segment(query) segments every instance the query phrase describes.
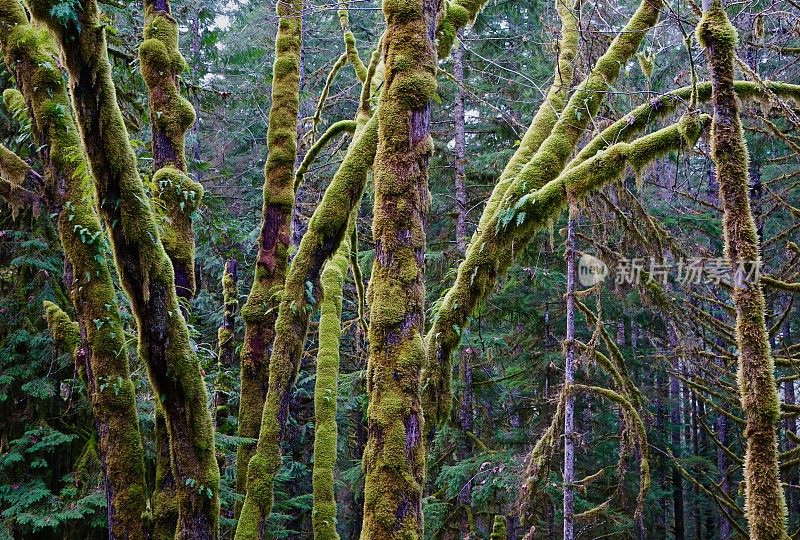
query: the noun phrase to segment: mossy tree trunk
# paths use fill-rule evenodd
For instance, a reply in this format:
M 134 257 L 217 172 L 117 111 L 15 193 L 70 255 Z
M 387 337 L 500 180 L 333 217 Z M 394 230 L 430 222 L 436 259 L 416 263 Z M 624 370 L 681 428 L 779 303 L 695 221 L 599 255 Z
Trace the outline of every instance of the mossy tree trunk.
M 365 493 L 362 540 L 385 540 L 422 537 L 422 490 L 425 474 L 424 423 L 420 392 L 421 369 L 424 360 L 425 244 L 425 215 L 429 206 L 428 167 L 432 146 L 430 132 L 430 103 L 436 89 L 437 56 L 433 41 L 440 6 L 436 1 L 414 0 L 385 0 L 382 6 L 387 25 L 382 45 L 385 77 L 378 109 L 378 141 L 373 178 L 375 195 L 373 226 L 375 254 L 368 294 L 370 307 L 369 356 L 367 369 L 368 439 L 364 454 Z
M 272 85 L 272 102 L 269 114 L 267 139 L 268 146 L 263 193 L 262 221 L 258 238 L 258 255 L 252 287 L 241 313 L 244 324 L 244 341 L 241 353 L 241 379 L 239 421 L 239 437 L 258 438 L 264 403 L 267 395 L 269 366 L 268 360 L 274 336 L 274 328 L 280 296 L 286 275 L 291 234 L 291 222 L 295 198 L 294 169 L 297 152 L 297 136 L 302 35 L 302 0 L 277 0 L 276 9 L 279 21 L 276 38 Z M 254 450 L 253 445 L 241 445 L 237 455 L 237 491 L 244 492 L 247 488 L 247 472 Z M 247 520 L 262 521 L 253 514 L 241 521 L 237 531 L 246 528 L 254 533 L 260 525 Z
M 723 210 L 724 252 L 735 275 L 732 297 L 736 310 L 736 340 L 738 348 L 740 398 L 746 421 L 745 436 L 747 444 L 744 463 L 746 509 L 750 538 L 754 540 L 783 540 L 787 538 L 787 510 L 779 473 L 777 439 L 777 426 L 780 414 L 779 400 L 774 373 L 774 365 L 765 320 L 766 305 L 760 283 L 755 279 L 745 279 L 751 270 L 760 269 L 760 243 L 750 205 L 748 190 L 748 153 L 739 116 L 739 106 L 733 83 L 737 36 L 719 0 L 704 3 L 704 13 L 696 31 L 700 42 L 705 48 L 711 74 L 714 113 L 712 126 L 711 147 Z
M 29 4 L 33 15 L 47 25 L 57 39 L 70 79 L 70 93 L 100 204 L 100 214 L 110 234 L 117 270 L 136 317 L 139 339 L 139 355 L 147 365 L 159 405 L 164 409 L 169 437 L 179 513 L 176 538 L 216 538 L 219 509 L 219 473 L 216 461 L 212 421 L 207 405 L 208 397 L 197 358 L 191 348 L 186 322 L 180 310 L 172 265 L 164 249 L 155 217 L 137 169 L 137 163 L 117 101 L 108 58 L 104 24 L 101 20 L 98 5 L 94 0 L 84 0 L 75 5 L 76 21 L 63 22 L 54 16 L 53 1 L 39 0 Z M 185 201 L 184 211 L 190 213 L 200 198 L 200 193 L 180 195 Z
M 58 228 L 64 252 L 74 278 L 68 284 L 80 323 L 82 344 L 76 355 L 85 374 L 96 425 L 100 458 L 106 482 L 109 537 L 123 539 L 145 539 L 146 487 L 142 444 L 136 408 L 134 386 L 130 378 L 127 354 L 118 354 L 126 348 L 124 331 L 111 275 L 108 267 L 106 238 L 94 205 L 94 196 L 77 128 L 73 122 L 67 90 L 50 41 L 41 30 L 30 24 L 22 5 L 16 0 L 0 3 L 0 35 L 5 61 L 19 88 L 23 100 L 12 90 L 7 90 L 4 96 L 7 106 L 26 106 L 30 114 L 32 130 L 41 147 L 51 211 L 57 213 Z M 53 304 L 46 310 L 51 324 L 71 325 L 66 315 Z
M 363 85 L 353 138 L 343 161 L 314 212 L 286 277 L 275 324 L 276 333 L 269 362 L 269 389 L 263 410 L 257 448 L 247 470 L 254 488 L 248 488 L 248 499 L 254 493 L 250 506 L 251 519 L 240 520 L 237 529 L 237 538 L 255 538 L 259 531 L 263 531 L 264 521 L 271 511 L 273 482 L 281 463 L 280 446 L 287 420 L 290 394 L 299 365 L 310 318 L 321 295 L 320 274 L 326 261 L 334 254 L 343 240 L 347 238 L 349 216 L 360 201 L 377 149 L 378 116 L 371 113 L 370 106 L 379 57 L 374 53 Z M 459 1 L 451 4 L 452 13 L 462 14 L 454 22 L 446 17 L 440 22 L 440 28 L 447 23 L 459 29 L 473 20 L 482 3 L 468 3 L 468 8 L 462 7 Z M 349 40 L 345 34 L 346 46 L 350 47 Z
M 236 259 L 228 259 L 225 263 L 223 270 L 222 282 L 223 296 L 223 318 L 217 333 L 218 359 L 218 374 L 214 397 L 215 415 L 215 424 L 218 430 L 225 425 L 224 419 L 230 416 L 228 405 L 227 388 L 221 383 L 222 373 L 233 366 L 234 352 L 236 343 L 235 336 L 235 320 L 239 305 L 238 298 L 238 263 Z
M 145 0 L 144 5 L 144 25 L 143 40 L 139 48 L 139 58 L 142 75 L 148 89 L 154 170 L 152 181 L 153 207 L 165 250 L 173 266 L 176 293 L 182 301 L 181 308 L 185 315 L 196 289 L 194 265 L 195 244 L 191 211 L 199 206 L 204 188 L 186 174 L 185 134 L 195 121 L 194 107 L 179 93 L 179 75 L 188 68 L 179 50 L 177 22 L 171 13 L 169 0 Z M 162 407 L 157 406 L 155 411 L 156 465 L 156 488 L 153 497 L 154 520 L 154 538 L 171 538 L 174 534 L 178 517 L 175 488 L 165 414 Z

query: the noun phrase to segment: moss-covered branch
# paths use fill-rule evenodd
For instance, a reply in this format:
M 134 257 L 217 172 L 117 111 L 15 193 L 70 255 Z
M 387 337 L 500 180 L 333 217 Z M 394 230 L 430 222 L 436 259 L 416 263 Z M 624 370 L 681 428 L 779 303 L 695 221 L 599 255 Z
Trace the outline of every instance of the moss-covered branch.
M 295 173 L 294 186 L 295 191 L 302 184 L 304 177 L 309 168 L 317 158 L 322 150 L 329 144 L 331 140 L 343 133 L 351 133 L 355 131 L 356 127 L 356 121 L 350 120 L 341 120 L 331 125 L 309 149 Z
M 218 361 L 217 365 L 218 373 L 215 391 L 215 419 L 218 430 L 223 423 L 220 415 L 229 416 L 226 388 L 222 388 L 221 380 L 224 372 L 232 367 L 236 342 L 235 337 L 235 318 L 239 308 L 238 293 L 238 263 L 236 259 L 228 259 L 224 265 L 222 279 L 223 305 L 223 315 L 222 322 L 217 332 Z
M 320 306 L 319 339 L 314 397 L 315 425 L 314 445 L 312 522 L 315 540 L 340 540 L 336 530 L 336 517 L 337 513 L 334 489 L 334 474 L 337 452 L 337 436 L 338 432 L 336 419 L 338 378 L 340 357 L 341 319 L 343 289 L 348 270 L 350 247 L 349 242 L 343 241 L 333 258 L 327 261 L 321 275 L 322 300 Z
M 526 163 L 533 157 L 556 123 L 567 99 L 574 70 L 574 62 L 578 44 L 577 16 L 564 0 L 556 0 L 556 6 L 561 22 L 561 38 L 558 43 L 558 56 L 554 70 L 554 80 L 544 100 L 540 105 L 520 143 L 502 172 L 486 204 L 473 238 L 477 238 L 486 230 L 496 209 L 515 177 Z M 428 347 L 426 361 L 426 366 L 439 366 L 438 370 L 433 367 L 426 367 L 424 375 L 423 390 L 423 403 L 429 419 L 437 422 L 445 419 L 450 402 L 450 371 L 449 356 L 436 359 L 432 356 L 432 333 L 426 337 Z M 471 252 L 475 251 L 477 244 L 473 241 L 467 246 L 466 258 L 472 257 Z M 445 362 L 446 366 L 437 362 Z
M 76 21 L 63 21 L 54 15 L 54 0 L 37 0 L 29 2 L 33 16 L 46 24 L 55 37 L 70 78 L 70 91 L 96 192 L 100 201 L 100 213 L 111 238 L 112 248 L 120 279 L 136 316 L 139 340 L 139 355 L 147 365 L 159 404 L 164 408 L 171 449 L 179 512 L 176 536 L 216 538 L 219 507 L 219 474 L 216 461 L 212 422 L 207 405 L 208 397 L 196 355 L 192 350 L 186 323 L 179 307 L 172 264 L 164 250 L 153 211 L 137 169 L 137 161 L 118 105 L 107 52 L 104 23 L 95 0 L 83 0 L 75 5 Z
M 49 210 L 56 213 L 60 239 L 75 280 L 68 285 L 84 337 L 75 334 L 76 327 L 68 321 L 65 313 L 52 304 L 44 306 L 56 339 L 63 338 L 74 348 L 83 339 L 88 347 L 76 355 L 85 374 L 98 433 L 99 450 L 105 474 L 109 508 L 109 538 L 141 539 L 145 537 L 146 488 L 142 444 L 136 408 L 134 386 L 130 377 L 124 333 L 114 286 L 108 267 L 106 237 L 97 214 L 91 180 L 78 132 L 72 116 L 69 98 L 52 41 L 45 31 L 30 24 L 22 5 L 18 0 L 0 1 L 0 42 L 6 64 L 20 90 L 6 90 L 3 97 L 7 107 L 13 111 L 24 104 L 29 112 L 33 134 L 40 144 L 46 179 L 46 191 L 50 193 Z
M 734 282 L 732 297 L 736 310 L 736 341 L 738 348 L 740 398 L 746 420 L 745 437 L 747 443 L 744 468 L 746 511 L 750 538 L 754 540 L 787 540 L 787 511 L 778 463 L 777 426 L 780 414 L 779 400 L 774 377 L 774 367 L 765 319 L 766 305 L 759 281 L 742 279 L 740 275 Z M 711 72 L 713 107 L 711 154 L 715 163 L 723 214 L 724 254 L 732 269 L 749 269 L 760 264 L 760 248 L 758 235 L 750 205 L 749 192 L 748 153 L 739 116 L 739 106 L 733 82 L 737 34 L 719 0 L 713 0 L 696 28 L 699 41 L 705 49 Z
M 291 238 L 291 218 L 295 202 L 294 169 L 297 151 L 297 128 L 298 122 L 303 0 L 276 0 L 278 22 L 272 78 L 272 101 L 268 119 L 267 154 L 264 175 L 262 218 L 257 242 L 258 254 L 253 282 L 246 302 L 241 312 L 244 323 L 244 340 L 241 352 L 241 390 L 239 414 L 239 436 L 253 439 L 258 437 L 268 382 L 268 356 L 274 336 L 274 326 L 288 264 L 288 251 Z M 268 517 L 271 497 L 267 500 L 261 492 L 251 492 L 250 487 L 244 504 L 247 513 L 242 515 L 237 528 L 236 538 L 254 538 L 263 520 Z M 244 491 L 247 480 L 247 470 L 253 451 L 252 445 L 241 445 L 237 457 L 237 490 Z
M 41 176 L 13 152 L 4 146 L 0 144 L 0 197 L 10 206 L 12 213 L 12 218 L 16 220 L 19 210 L 30 207 L 37 216 L 46 205 L 43 195 L 43 180 Z

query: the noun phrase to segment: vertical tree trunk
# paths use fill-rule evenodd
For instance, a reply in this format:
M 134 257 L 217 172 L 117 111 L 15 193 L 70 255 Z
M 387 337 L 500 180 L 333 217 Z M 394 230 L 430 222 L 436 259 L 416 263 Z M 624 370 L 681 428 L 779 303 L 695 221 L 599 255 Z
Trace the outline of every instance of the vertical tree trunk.
M 289 246 L 291 238 L 291 219 L 295 198 L 293 182 L 297 145 L 297 121 L 299 106 L 300 58 L 302 43 L 302 18 L 303 0 L 277 0 L 276 9 L 279 21 L 275 49 L 275 59 L 273 67 L 272 102 L 269 115 L 268 146 L 263 193 L 262 221 L 258 241 L 258 255 L 253 283 L 247 300 L 241 311 L 245 329 L 241 355 L 241 380 L 239 422 L 239 436 L 256 439 L 259 435 L 263 407 L 267 393 L 269 368 L 268 359 L 274 336 L 274 329 L 280 292 L 286 276 Z M 243 538 L 255 538 L 256 532 L 268 515 L 261 515 L 260 509 L 271 507 L 272 491 L 271 486 L 267 493 L 259 491 L 257 503 L 249 497 L 252 514 L 240 521 L 236 531 L 249 531 Z M 244 492 L 247 483 L 249 464 L 254 451 L 254 445 L 241 445 L 237 457 L 237 491 Z
M 430 102 L 436 88 L 437 57 L 433 41 L 440 4 L 434 0 L 410 0 L 403 2 L 385 2 L 383 8 L 387 26 L 382 52 L 385 66 L 385 78 L 378 111 L 378 141 L 373 178 L 375 195 L 373 229 L 375 256 L 369 288 L 370 306 L 370 350 L 367 375 L 368 407 L 368 441 L 364 452 L 365 496 L 362 540 L 393 540 L 422 537 L 422 488 L 425 472 L 424 425 L 420 393 L 421 368 L 424 360 L 425 242 L 425 214 L 429 204 L 428 165 L 432 149 L 430 131 Z
M 724 495 L 730 496 L 731 490 L 729 471 L 729 459 L 727 454 L 722 448 L 717 447 L 717 465 L 720 472 L 720 489 Z M 716 435 L 720 445 L 727 447 L 729 443 L 728 430 L 728 419 L 726 415 L 717 412 L 716 417 Z M 721 513 L 720 518 L 720 540 L 729 540 L 731 537 L 731 524 L 725 515 Z M 716 362 L 720 368 L 724 368 L 724 362 L 720 357 Z
M 217 332 L 218 354 L 218 380 L 214 399 L 215 409 L 215 423 L 218 430 L 224 425 L 223 420 L 229 416 L 228 401 L 225 389 L 221 388 L 219 381 L 224 370 L 230 369 L 233 364 L 233 359 L 236 342 L 235 337 L 235 316 L 239 306 L 238 297 L 238 263 L 236 259 L 228 259 L 225 263 L 222 276 L 223 304 L 224 309 L 222 322 Z
M 334 472 L 336 463 L 338 429 L 336 420 L 338 379 L 340 359 L 339 351 L 341 334 L 341 317 L 343 288 L 349 265 L 350 242 L 343 241 L 333 258 L 327 262 L 321 276 L 323 298 L 320 306 L 319 343 L 314 394 L 315 427 L 314 444 L 312 524 L 315 540 L 340 540 L 336 529 L 337 521 L 337 512 L 334 488 Z M 355 227 L 355 215 L 351 226 Z
M 725 256 L 736 275 L 734 279 L 733 300 L 736 310 L 736 339 L 739 352 L 739 380 L 742 406 L 746 421 L 745 436 L 747 444 L 744 463 L 746 513 L 751 540 L 783 540 L 787 538 L 787 512 L 779 472 L 776 428 L 780 412 L 772 358 L 765 320 L 765 302 L 760 282 L 742 277 L 749 271 L 760 267 L 760 244 L 748 199 L 748 154 L 739 117 L 739 107 L 733 85 L 735 51 L 737 36 L 719 0 L 703 0 L 704 13 L 697 30 L 701 45 L 705 47 L 711 73 L 713 106 L 712 141 L 712 157 L 715 162 L 722 206 Z
M 574 419 L 575 397 L 570 388 L 574 382 L 575 356 L 575 285 L 576 274 L 575 241 L 575 225 L 577 210 L 575 206 L 571 203 L 568 218 L 566 248 L 565 256 L 567 268 L 566 279 L 566 335 L 565 350 L 566 354 L 564 378 L 564 384 L 567 390 L 567 394 L 564 412 L 564 454 L 563 477 L 563 532 L 564 540 L 574 540 L 574 453 L 575 438 Z
M 457 33 L 459 41 L 453 53 L 453 70 L 457 88 L 454 100 L 454 130 L 455 134 L 454 145 L 455 177 L 455 195 L 456 217 L 455 233 L 457 250 L 463 257 L 468 239 L 466 225 L 467 197 L 465 167 L 466 144 L 465 139 L 465 102 L 463 56 L 464 48 L 461 42 L 463 35 L 463 29 Z
M 473 399 L 472 384 L 473 378 L 472 365 L 475 354 L 471 347 L 466 347 L 461 355 L 460 371 L 462 379 L 463 390 L 459 413 L 459 422 L 463 439 L 461 451 L 461 459 L 469 459 L 472 455 L 473 446 L 469 434 L 473 432 Z M 461 509 L 459 527 L 459 539 L 469 538 L 473 530 L 472 503 L 472 480 L 470 479 L 461 488 L 458 495 L 458 502 Z

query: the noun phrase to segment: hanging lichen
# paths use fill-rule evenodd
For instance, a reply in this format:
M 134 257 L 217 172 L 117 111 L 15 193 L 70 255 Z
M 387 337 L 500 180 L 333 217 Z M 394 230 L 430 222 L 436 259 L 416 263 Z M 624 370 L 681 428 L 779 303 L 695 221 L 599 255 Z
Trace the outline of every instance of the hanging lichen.
M 117 270 L 136 317 L 139 341 L 139 355 L 148 367 L 155 394 L 164 411 L 170 443 L 179 515 L 176 536 L 216 537 L 219 509 L 219 479 L 211 417 L 207 405 L 208 397 L 197 358 L 191 347 L 187 326 L 179 306 L 172 265 L 163 247 L 154 215 L 137 168 L 137 161 L 118 105 L 107 52 L 104 24 L 100 18 L 97 3 L 93 0 L 84 0 L 76 6 L 76 21 L 64 22 L 54 15 L 52 0 L 38 0 L 29 4 L 33 16 L 46 24 L 56 38 L 64 64 L 70 76 L 70 91 L 100 206 L 100 213 L 110 237 Z M 60 78 L 61 74 L 57 67 L 52 67 Z
M 747 444 L 744 463 L 745 505 L 750 538 L 754 540 L 787 540 L 787 510 L 778 463 L 777 426 L 780 415 L 780 404 L 774 376 L 774 365 L 765 320 L 766 305 L 760 282 L 737 278 L 733 284 L 732 300 L 736 308 L 736 342 L 738 349 L 738 379 L 741 404 L 746 420 L 744 434 Z M 723 211 L 724 252 L 731 269 L 760 267 L 760 243 L 750 204 L 749 192 L 748 153 L 739 116 L 739 107 L 733 82 L 737 39 L 737 34 L 719 0 L 713 0 L 698 25 L 697 32 L 700 44 L 705 47 L 711 73 L 713 108 L 711 148 Z

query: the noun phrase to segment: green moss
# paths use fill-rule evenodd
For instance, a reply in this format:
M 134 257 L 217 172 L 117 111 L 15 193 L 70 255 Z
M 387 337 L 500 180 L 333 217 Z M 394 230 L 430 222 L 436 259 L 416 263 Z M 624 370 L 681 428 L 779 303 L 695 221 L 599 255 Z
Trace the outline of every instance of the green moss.
M 111 511 L 110 534 L 143 539 L 146 494 L 142 445 L 126 354 L 118 354 L 127 348 L 114 287 L 107 265 L 104 234 L 95 208 L 93 192 L 76 126 L 73 122 L 68 98 L 50 37 L 29 23 L 21 4 L 14 1 L 0 3 L 0 23 L 6 28 L 0 35 L 5 61 L 12 69 L 21 92 L 6 91 L 3 99 L 12 111 L 30 110 L 32 131 L 40 144 L 47 146 L 46 180 L 57 195 L 58 221 L 61 242 L 76 279 L 70 286 L 78 320 L 84 330 L 90 354 L 79 356 L 86 365 L 77 366 L 86 373 L 92 407 L 98 427 L 100 456 L 106 475 Z M 65 336 L 70 346 L 79 342 L 77 329 L 54 304 L 46 304 L 46 313 L 56 336 Z
M 507 540 L 507 533 L 506 520 L 505 516 L 499 515 L 499 514 L 494 516 L 492 531 L 490 536 L 490 540 Z
M 443 59 L 449 56 L 457 35 L 458 30 L 465 28 L 473 23 L 485 4 L 485 0 L 454 0 L 445 2 L 443 15 L 439 21 L 436 33 L 436 44 L 439 59 Z
M 765 319 L 766 306 L 761 283 L 734 283 L 732 298 L 736 311 L 736 342 L 738 349 L 738 379 L 741 403 L 746 421 L 745 437 L 747 442 L 744 462 L 745 506 L 750 538 L 757 540 L 784 540 L 788 539 L 786 502 L 780 475 L 777 432 L 780 415 L 780 402 L 774 376 L 774 363 Z M 739 106 L 733 81 L 736 61 L 736 32 L 719 0 L 713 0 L 697 27 L 698 40 L 705 48 L 711 75 L 714 116 L 711 133 L 711 154 L 715 164 L 723 212 L 723 235 L 725 256 L 732 269 L 760 262 L 761 245 L 750 205 L 749 189 L 748 152 L 739 115 Z
M 4 146 L 0 144 L 0 177 L 10 182 L 12 189 L 21 185 L 30 169 L 28 165 L 13 152 Z
M 272 81 L 272 98 L 267 132 L 268 150 L 264 174 L 262 217 L 258 246 L 259 250 L 254 280 L 242 313 L 245 324 L 245 333 L 241 356 L 241 392 L 239 416 L 240 423 L 239 436 L 259 438 L 259 452 L 250 459 L 252 448 L 243 444 L 238 450 L 238 463 L 250 463 L 246 477 L 243 469 L 236 479 L 240 490 L 246 478 L 247 491 L 236 534 L 237 540 L 253 538 L 270 514 L 272 503 L 272 480 L 280 464 L 279 449 L 261 452 L 262 445 L 279 445 L 280 430 L 264 430 L 263 418 L 273 418 L 277 423 L 278 410 L 265 408 L 263 390 L 266 386 L 268 370 L 285 368 L 267 362 L 266 354 L 273 339 L 277 303 L 282 297 L 277 293 L 283 285 L 288 265 L 288 250 L 294 201 L 294 169 L 297 147 L 297 129 L 299 102 L 299 64 L 302 35 L 302 0 L 278 2 L 276 8 L 279 21 Z M 264 475 L 249 471 L 254 464 L 259 469 L 266 468 Z M 274 389 L 270 378 L 270 388 Z
M 74 322 L 70 318 L 60 307 L 53 303 L 45 300 L 43 305 L 47 322 L 51 335 L 56 342 L 74 357 L 76 350 L 80 343 L 80 333 L 78 323 Z
M 52 16 L 44 1 L 30 4 L 35 17 L 47 24 L 58 43 L 63 62 L 70 76 L 75 111 L 89 163 L 97 194 L 101 202 L 101 215 L 106 225 L 121 282 L 130 299 L 139 332 L 139 355 L 148 366 L 156 396 L 169 395 L 169 399 L 163 403 L 172 451 L 179 510 L 178 536 L 191 523 L 204 523 L 210 536 L 217 533 L 219 476 L 215 456 L 210 414 L 206 406 L 207 396 L 197 359 L 190 346 L 187 326 L 179 308 L 172 265 L 163 248 L 154 215 L 137 169 L 137 161 L 117 103 L 107 52 L 104 27 L 96 3 L 90 0 L 82 3 L 78 15 L 80 31 L 71 26 L 66 28 Z M 132 422 L 128 422 L 115 440 L 116 446 L 136 447 L 130 436 Z M 81 153 L 74 150 L 57 151 L 50 152 L 60 160 Z M 113 351 L 114 356 L 126 361 L 127 355 L 116 355 L 120 347 Z M 122 332 L 115 333 L 115 339 L 125 340 Z M 113 392 L 101 392 L 103 396 L 114 396 Z M 130 460 L 125 464 L 130 467 L 136 460 Z M 142 511 L 137 516 L 140 528 Z M 191 478 L 195 484 L 185 482 Z
M 506 193 L 525 164 L 531 160 L 551 132 L 566 101 L 573 75 L 574 63 L 578 42 L 577 18 L 570 5 L 561 0 L 556 0 L 556 6 L 561 22 L 561 39 L 558 45 L 558 56 L 554 72 L 554 81 L 517 148 L 501 174 L 486 204 L 473 239 L 486 234 Z M 466 321 L 466 315 L 476 304 L 471 300 L 486 291 L 486 278 L 481 274 L 479 281 L 475 281 L 476 273 L 474 267 L 459 273 L 455 288 L 447 292 L 439 313 L 448 313 L 440 320 L 437 315 L 427 338 L 427 353 L 426 368 L 423 375 L 423 403 L 428 418 L 440 422 L 447 418 L 450 405 L 450 354 L 460 340 L 460 333 L 454 330 Z M 490 264 L 489 269 L 493 269 L 495 264 L 484 252 L 484 242 L 472 241 L 467 248 L 466 259 L 478 264 Z

